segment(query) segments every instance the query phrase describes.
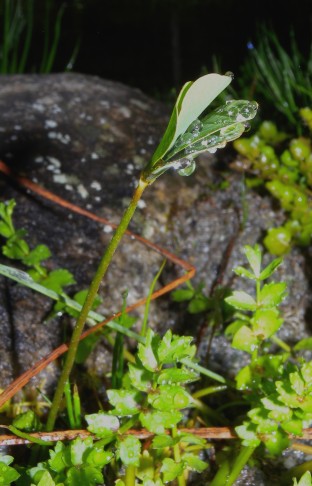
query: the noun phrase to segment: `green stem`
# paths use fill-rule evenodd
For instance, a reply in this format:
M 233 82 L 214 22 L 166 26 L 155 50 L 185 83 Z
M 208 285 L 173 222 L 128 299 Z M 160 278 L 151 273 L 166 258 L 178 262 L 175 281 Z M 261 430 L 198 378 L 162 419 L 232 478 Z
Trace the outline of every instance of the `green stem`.
M 136 467 L 133 465 L 128 465 L 126 469 L 125 475 L 124 480 L 125 478 L 125 485 L 128 486 L 135 486 L 135 477 Z
M 280 347 L 285 351 L 289 353 L 291 353 L 292 350 L 290 346 L 282 340 L 275 335 L 271 336 L 271 341 L 278 345 Z
M 236 480 L 240 474 L 242 470 L 247 463 L 249 459 L 253 453 L 255 449 L 255 447 L 254 447 L 248 446 L 250 447 L 242 447 L 241 450 L 232 467 L 226 483 L 226 486 L 231 486 Z
M 174 459 L 176 463 L 180 463 L 181 461 L 180 447 L 179 443 L 173 446 L 173 449 Z M 182 474 L 177 477 L 178 482 L 178 486 L 186 486 L 186 480 L 185 482 L 184 472 L 182 472 Z M 172 437 L 175 438 L 177 437 L 178 431 L 176 427 L 175 426 L 172 430 Z
M 83 331 L 84 326 L 98 291 L 99 287 L 122 237 L 126 230 L 132 218 L 138 203 L 144 191 L 148 184 L 140 179 L 139 183 L 133 195 L 132 199 L 121 220 L 104 254 L 89 288 L 88 294 L 74 328 L 63 368 L 57 386 L 47 421 L 47 431 L 52 431 L 54 427 L 55 422 L 64 393 L 64 388 L 72 369 L 74 362 L 80 337 Z
M 242 447 L 241 451 L 232 465 L 230 459 L 225 459 L 222 463 L 217 473 L 214 478 L 210 484 L 210 486 L 231 486 L 236 480 L 244 467 L 253 453 L 256 447 Z

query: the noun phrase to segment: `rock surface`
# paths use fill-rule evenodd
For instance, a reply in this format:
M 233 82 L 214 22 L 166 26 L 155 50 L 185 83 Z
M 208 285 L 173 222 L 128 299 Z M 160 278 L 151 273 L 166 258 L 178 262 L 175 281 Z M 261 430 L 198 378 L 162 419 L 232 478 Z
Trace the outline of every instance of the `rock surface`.
M 167 123 L 170 110 L 136 90 L 116 83 L 78 74 L 56 74 L 35 76 L 1 76 L 0 81 L 0 157 L 15 171 L 74 203 L 116 223 L 129 201 L 139 172 L 152 154 Z M 272 207 L 270 199 L 245 190 L 241 174 L 229 173 L 227 177 L 230 183 L 226 189 L 218 188 L 223 178 L 218 166 L 227 155 L 220 152 L 217 157 L 201 156 L 196 173 L 187 179 L 172 173 L 164 175 L 147 190 L 130 228 L 194 264 L 198 271 L 193 283 L 204 282 L 207 293 L 216 282 L 247 288 L 248 283 L 233 278 L 232 266 L 245 263 L 241 246 L 261 241 L 264 229 L 278 223 L 282 215 Z M 73 214 L 22 189 L 0 174 L 0 200 L 15 198 L 17 202 L 14 219 L 16 228 L 26 228 L 31 246 L 41 243 L 49 245 L 53 256 L 49 263 L 49 268 L 65 267 L 74 273 L 77 283 L 71 290 L 87 286 L 105 245 L 110 237 L 110 228 Z M 64 320 L 55 318 L 42 325 L 52 305 L 47 299 L 0 278 L 0 387 L 4 387 L 15 377 L 64 340 Z M 126 237 L 110 268 L 108 278 L 100 289 L 105 301 L 99 309 L 104 315 L 121 309 L 123 292 L 128 289 L 128 302 L 133 303 L 148 293 L 148 288 L 162 261 L 161 257 L 138 242 Z M 279 336 L 291 343 L 311 333 L 311 268 L 308 255 L 296 249 L 278 270 L 278 277 L 289 284 L 289 296 L 284 304 L 285 324 Z M 201 322 L 183 311 L 166 296 L 151 305 L 150 324 L 162 331 L 168 328 L 197 336 Z M 218 335 L 213 341 L 209 367 L 231 377 L 242 364 L 243 354 L 233 351 L 224 337 Z M 88 360 L 88 368 L 99 378 L 110 368 L 111 354 L 104 342 Z M 55 381 L 57 369 L 55 364 L 35 379 L 33 384 L 48 392 Z M 178 270 L 167 264 L 161 278 L 162 282 L 173 279 Z M 209 334 L 204 329 L 199 352 L 204 357 Z

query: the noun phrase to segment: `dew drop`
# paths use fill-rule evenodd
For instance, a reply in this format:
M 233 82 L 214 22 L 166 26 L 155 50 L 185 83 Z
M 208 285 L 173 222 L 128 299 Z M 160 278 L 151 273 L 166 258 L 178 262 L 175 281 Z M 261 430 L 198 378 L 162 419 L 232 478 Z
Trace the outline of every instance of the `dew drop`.
M 187 132 L 197 135 L 200 131 L 202 129 L 203 125 L 199 119 L 197 119 L 193 121 L 189 127 L 188 126 Z
M 190 160 L 190 164 L 187 166 L 178 170 L 178 174 L 182 176 L 188 176 L 192 174 L 195 171 L 196 167 L 196 163 L 194 160 Z M 172 383 L 168 381 L 168 384 Z

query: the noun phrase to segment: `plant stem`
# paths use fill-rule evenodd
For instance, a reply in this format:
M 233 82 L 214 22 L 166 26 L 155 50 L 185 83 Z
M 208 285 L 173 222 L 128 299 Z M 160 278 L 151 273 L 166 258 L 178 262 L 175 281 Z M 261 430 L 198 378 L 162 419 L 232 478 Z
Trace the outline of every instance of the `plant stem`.
M 232 465 L 230 459 L 223 460 L 221 465 L 217 473 L 209 486 L 231 486 L 236 480 L 252 454 L 254 453 L 255 447 L 242 447 L 240 452 Z
M 226 486 L 231 486 L 236 480 L 244 467 L 253 453 L 255 449 L 255 447 L 248 446 L 250 447 L 242 447 L 241 450 L 232 467 L 226 483 Z
M 128 486 L 135 486 L 135 477 L 136 467 L 133 465 L 128 465 L 126 469 L 125 475 L 124 480 L 125 478 L 125 485 Z
M 97 270 L 91 283 L 88 292 L 85 302 L 82 308 L 74 329 L 72 335 L 65 361 L 57 386 L 48 417 L 46 427 L 47 431 L 52 431 L 54 427 L 55 422 L 60 406 L 64 392 L 64 388 L 72 369 L 74 362 L 80 337 L 82 333 L 84 326 L 98 291 L 99 287 L 122 237 L 126 230 L 132 218 L 138 203 L 144 191 L 148 184 L 140 179 L 137 187 L 134 192 L 132 199 L 121 220 L 119 225 L 103 255 Z
M 173 446 L 174 459 L 176 463 L 180 463 L 181 461 L 180 447 L 179 443 L 178 443 Z M 182 474 L 177 477 L 178 482 L 178 486 L 186 486 L 185 478 L 184 477 L 184 472 L 182 472 Z M 175 426 L 172 430 L 172 436 L 173 438 L 177 437 L 178 432 L 176 427 Z

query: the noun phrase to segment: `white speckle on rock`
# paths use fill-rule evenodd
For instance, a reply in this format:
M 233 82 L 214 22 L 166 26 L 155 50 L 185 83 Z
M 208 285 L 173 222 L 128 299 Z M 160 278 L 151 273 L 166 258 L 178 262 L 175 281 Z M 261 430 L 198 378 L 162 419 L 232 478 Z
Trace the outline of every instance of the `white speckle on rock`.
M 87 115 L 86 118 L 87 121 L 89 121 L 93 120 L 93 117 L 91 115 Z
M 141 198 L 138 202 L 138 208 L 142 209 L 146 207 L 146 202 L 142 199 Z
M 107 108 L 111 107 L 110 106 L 110 105 L 109 101 L 105 100 L 101 100 L 100 103 L 101 105 Z
M 54 172 L 53 178 L 54 182 L 62 184 L 65 184 L 78 185 L 80 181 L 79 180 L 77 176 L 73 174 L 63 174 L 65 173 L 56 174 L 56 169 Z
M 13 141 L 19 140 L 17 139 L 19 138 L 15 135 L 13 135 L 9 138 Z
M 6 130 L 4 127 L 0 127 L 0 132 L 5 132 Z
M 60 142 L 64 144 L 68 144 L 69 143 L 71 139 L 69 135 L 67 134 L 64 135 L 58 132 L 48 132 L 48 137 L 51 139 L 56 139 L 60 141 Z
M 146 149 L 142 148 L 140 150 L 141 155 L 142 154 L 146 154 Z
M 58 105 L 54 105 L 51 110 L 53 114 L 56 114 L 62 112 L 62 110 Z
M 140 100 L 138 99 L 130 99 L 130 103 L 131 103 L 143 110 L 147 110 L 148 109 L 148 105 Z
M 151 136 L 149 136 L 147 140 L 147 144 L 152 145 L 156 144 L 155 143 L 155 141 L 153 137 Z
M 20 130 L 23 128 L 19 125 L 15 125 L 14 128 L 16 130 Z
M 53 157 L 49 156 L 47 158 L 50 163 L 54 166 L 58 168 L 62 167 L 61 166 L 61 162 L 57 159 Z
M 35 162 L 38 163 L 42 163 L 44 160 L 42 156 L 38 156 L 35 158 Z
M 67 178 L 66 174 L 55 174 L 57 175 L 53 175 L 53 178 L 54 182 L 62 184 L 66 184 L 67 180 Z
M 122 106 L 118 108 L 118 112 L 121 114 L 126 118 L 130 118 L 131 114 L 131 111 L 126 106 Z
M 105 117 L 101 117 L 100 119 L 100 123 L 103 124 L 104 124 L 108 121 L 107 120 Z
M 105 225 L 103 228 L 103 232 L 108 234 L 112 232 L 113 230 L 113 228 L 109 225 Z
M 94 160 L 99 158 L 98 153 L 97 155 L 94 151 L 91 155 L 91 159 L 93 159 Z
M 85 199 L 87 198 L 89 194 L 87 190 L 83 184 L 78 184 L 77 189 L 77 190 L 82 198 Z
M 90 210 L 93 208 L 92 203 L 91 205 L 90 203 L 86 205 L 86 207 L 89 211 Z
M 37 111 L 42 112 L 40 113 L 44 112 L 44 108 L 45 109 L 43 105 L 41 103 L 35 102 L 37 103 L 33 103 L 32 107 Z
M 69 184 L 65 184 L 65 189 L 69 191 L 73 191 L 73 186 Z
M 92 181 L 92 184 L 91 182 L 90 187 L 98 191 L 100 191 L 102 188 L 101 184 L 97 181 Z
M 51 128 L 55 128 L 57 126 L 57 122 L 56 122 L 53 120 L 45 120 L 45 122 L 44 126 L 46 129 Z
M 84 113 L 80 113 L 79 118 L 84 119 L 86 118 L 86 114 Z
M 100 202 L 101 201 L 101 197 L 100 196 L 96 196 L 94 199 L 96 200 L 94 201 Z

